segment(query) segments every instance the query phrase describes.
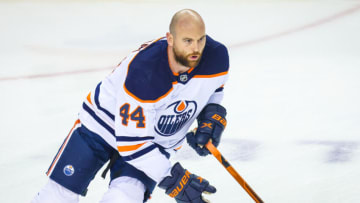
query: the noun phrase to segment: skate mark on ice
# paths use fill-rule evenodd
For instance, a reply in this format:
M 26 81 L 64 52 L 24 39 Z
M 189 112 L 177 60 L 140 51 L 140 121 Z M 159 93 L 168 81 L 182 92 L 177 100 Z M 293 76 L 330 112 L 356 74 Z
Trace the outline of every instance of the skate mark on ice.
M 256 159 L 259 150 L 260 144 L 261 143 L 253 140 L 235 139 L 223 139 L 221 143 L 219 149 L 221 152 L 227 159 L 235 161 L 237 160 L 242 161 L 251 161 L 255 159 Z
M 227 159 L 230 161 L 251 161 L 255 159 L 256 159 L 259 150 L 260 142 L 254 141 L 255 140 L 233 139 L 223 139 L 220 143 L 220 144 L 218 148 L 223 155 Z M 182 148 L 175 156 L 177 161 L 178 160 L 184 160 L 193 159 L 191 160 L 201 159 L 202 157 L 196 154 L 196 152 L 191 148 L 187 146 Z
M 354 152 L 358 149 L 359 143 L 354 141 L 302 141 L 299 143 L 307 145 L 317 145 L 326 146 L 329 148 L 326 154 L 325 160 L 324 161 L 328 163 L 336 163 L 349 162 L 354 156 Z

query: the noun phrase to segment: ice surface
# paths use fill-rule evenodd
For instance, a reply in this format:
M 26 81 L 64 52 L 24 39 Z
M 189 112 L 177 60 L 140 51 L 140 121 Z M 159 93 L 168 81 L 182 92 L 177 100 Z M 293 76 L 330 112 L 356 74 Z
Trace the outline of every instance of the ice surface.
M 134 1 L 66 0 L 13 0 L 0 0 L 0 139 L 0 192 L 0 203 L 28 203 L 47 181 L 46 170 L 58 149 L 77 117 L 77 113 L 85 96 L 125 56 L 143 42 L 163 36 L 167 32 L 168 24 L 173 13 L 182 8 L 196 9 L 205 19 L 208 34 L 229 47 L 231 66 L 230 78 L 225 88 L 226 92 L 224 104 L 228 109 L 228 125 L 219 149 L 233 166 L 265 202 L 282 203 L 337 203 L 360 202 L 360 38 L 360 0 L 260 0 L 190 1 L 138 0 Z M 254 202 L 213 157 L 198 157 L 186 145 L 172 161 L 179 161 L 192 172 L 202 176 L 218 187 L 218 192 L 208 198 L 214 202 L 243 203 Z M 80 199 L 82 203 L 98 202 L 107 188 L 108 181 L 97 176 L 90 186 L 87 197 Z M 173 202 L 161 189 L 156 189 L 150 202 Z

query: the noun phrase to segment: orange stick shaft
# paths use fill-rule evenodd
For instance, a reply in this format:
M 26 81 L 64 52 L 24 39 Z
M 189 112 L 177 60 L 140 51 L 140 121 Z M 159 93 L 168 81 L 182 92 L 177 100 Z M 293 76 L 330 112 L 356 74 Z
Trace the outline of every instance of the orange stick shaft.
M 253 190 L 246 182 L 237 172 L 230 164 L 221 154 L 217 148 L 209 141 L 205 146 L 214 156 L 226 169 L 235 179 L 243 188 L 251 197 L 256 203 L 263 203 L 263 201 Z

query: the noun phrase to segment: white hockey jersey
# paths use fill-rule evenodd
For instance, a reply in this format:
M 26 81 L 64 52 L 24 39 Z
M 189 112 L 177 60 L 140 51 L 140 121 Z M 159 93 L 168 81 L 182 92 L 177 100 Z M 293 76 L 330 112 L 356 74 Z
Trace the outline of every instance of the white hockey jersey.
M 87 97 L 79 114 L 79 118 L 82 124 L 100 136 L 113 147 L 118 150 L 122 159 L 143 172 L 157 183 L 167 176 L 172 166 L 168 158 L 172 154 L 184 143 L 185 135 L 200 112 L 207 103 L 220 103 L 223 96 L 223 86 L 227 79 L 229 64 L 229 59 L 226 47 L 207 36 L 206 43 L 201 60 L 198 66 L 182 74 L 173 73 L 169 66 L 167 50 L 167 42 L 164 37 L 141 46 L 139 50 L 135 51 L 123 60 L 113 72 L 101 82 L 97 86 Z

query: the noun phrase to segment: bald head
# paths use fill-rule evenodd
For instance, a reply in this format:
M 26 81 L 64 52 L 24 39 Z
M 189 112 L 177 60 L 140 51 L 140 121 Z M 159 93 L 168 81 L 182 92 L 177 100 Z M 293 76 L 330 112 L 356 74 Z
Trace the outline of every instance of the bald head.
M 199 14 L 193 10 L 189 9 L 185 9 L 177 12 L 173 17 L 170 24 L 170 32 L 167 32 L 166 34 L 168 46 L 168 54 L 170 66 L 174 72 L 179 72 L 187 71 L 191 67 L 196 67 L 200 61 L 206 43 L 206 39 L 205 26 L 203 20 Z
M 199 14 L 195 11 L 190 9 L 183 9 L 174 14 L 169 27 L 170 33 L 173 35 L 175 35 L 178 30 L 189 29 L 198 28 L 196 29 L 201 29 L 205 30 L 205 25 L 203 20 Z

